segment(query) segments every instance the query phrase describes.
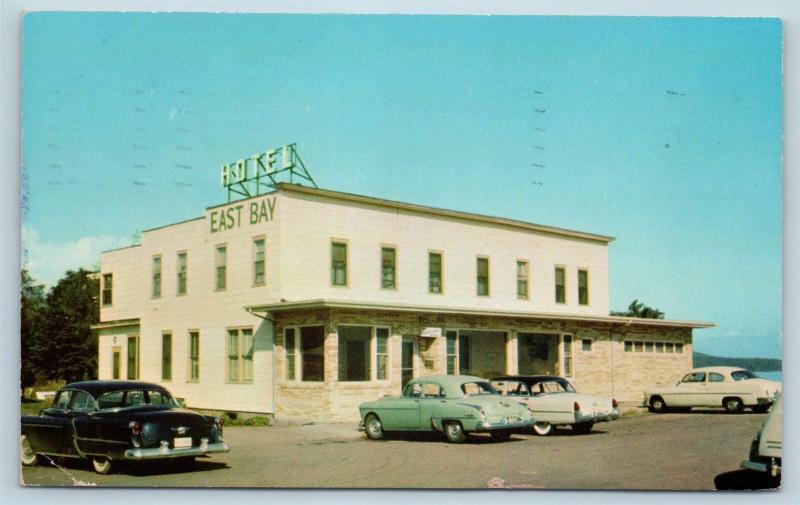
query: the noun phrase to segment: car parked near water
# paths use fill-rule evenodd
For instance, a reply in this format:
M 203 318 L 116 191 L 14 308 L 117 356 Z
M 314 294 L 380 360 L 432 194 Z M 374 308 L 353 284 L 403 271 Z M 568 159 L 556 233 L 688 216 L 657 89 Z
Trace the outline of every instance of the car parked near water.
M 686 374 L 673 385 L 656 385 L 645 390 L 643 396 L 643 405 L 653 412 L 663 412 L 674 409 L 687 410 L 696 407 L 722 407 L 729 413 L 741 412 L 745 407 L 761 413 L 767 411 L 781 391 L 781 383 L 761 378 L 752 372 L 743 368 L 718 366 L 697 368 Z
M 782 401 L 780 395 L 773 405 L 765 421 L 752 442 L 748 459 L 742 461 L 740 467 L 768 474 L 772 477 L 779 477 L 781 473 L 782 449 Z
M 68 384 L 57 392 L 51 406 L 42 410 L 38 416 L 21 416 L 21 464 L 28 466 L 35 465 L 41 455 L 90 459 L 96 472 L 103 474 L 109 473 L 116 462 L 123 461 L 138 461 L 171 458 L 190 464 L 197 456 L 230 451 L 223 439 L 223 422 L 221 418 L 208 416 L 180 408 L 167 390 L 157 384 L 129 381 L 86 381 Z
M 531 426 L 535 423 L 531 412 L 522 401 L 500 396 L 487 380 L 478 377 L 445 375 L 424 377 L 412 380 L 408 383 L 399 397 L 385 397 L 375 401 L 362 403 L 359 408 L 361 422 L 359 427 L 372 440 L 382 439 L 386 431 L 430 431 L 443 432 L 449 442 L 458 443 L 466 441 L 470 433 L 488 432 L 494 441 L 508 440 L 514 430 Z
M 615 399 L 578 393 L 569 381 L 563 377 L 547 375 L 535 376 L 507 376 L 497 377 L 491 380 L 491 385 L 503 395 L 524 401 L 532 411 L 536 421 L 532 428 L 537 435 L 550 435 L 556 426 L 569 426 L 577 433 L 584 434 L 590 432 L 595 423 L 612 421 L 619 417 L 619 407 Z

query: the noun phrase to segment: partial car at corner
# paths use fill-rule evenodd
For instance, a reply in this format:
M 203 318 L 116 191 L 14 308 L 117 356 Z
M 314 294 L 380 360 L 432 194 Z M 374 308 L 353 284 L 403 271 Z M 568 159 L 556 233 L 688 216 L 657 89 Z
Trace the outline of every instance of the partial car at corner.
M 653 386 L 646 389 L 643 395 L 643 406 L 648 408 L 651 412 L 665 412 L 671 410 L 686 410 L 696 407 L 721 407 L 731 413 L 741 412 L 746 407 L 758 413 L 766 412 L 781 392 L 781 383 L 761 378 L 752 372 L 743 368 L 718 366 L 697 368 L 686 374 L 674 384 Z
M 180 459 L 184 462 L 192 462 L 197 456 L 230 451 L 223 439 L 223 423 L 221 418 L 208 416 L 180 408 L 168 391 L 158 384 L 130 381 L 85 381 L 68 384 L 57 392 L 51 406 L 42 410 L 38 416 L 22 416 L 21 421 L 21 461 L 23 465 L 35 465 L 41 455 L 90 459 L 97 473 L 109 473 L 114 465 L 121 461 L 142 461 L 154 459 Z
M 748 459 L 742 461 L 740 467 L 768 474 L 772 477 L 779 477 L 781 473 L 782 449 L 782 401 L 780 395 L 772 407 L 765 421 L 752 442 Z
M 615 399 L 578 393 L 569 381 L 563 377 L 547 375 L 537 375 L 535 376 L 507 376 L 497 377 L 491 380 L 493 387 L 507 397 L 524 401 L 533 413 L 536 422 L 533 426 L 534 433 L 541 435 L 550 435 L 555 426 L 569 426 L 577 433 L 585 434 L 590 432 L 595 423 L 612 421 L 619 417 L 619 408 Z
M 470 433 L 481 432 L 490 433 L 494 441 L 507 440 L 515 430 L 532 426 L 535 421 L 530 411 L 525 404 L 517 400 L 500 396 L 485 379 L 469 376 L 450 376 L 423 377 L 408 382 L 400 397 L 385 397 L 375 401 L 362 403 L 359 408 L 361 422 L 358 429 L 364 430 L 370 439 L 382 439 L 386 431 L 430 431 L 443 432 L 449 442 L 458 443 L 466 441 Z

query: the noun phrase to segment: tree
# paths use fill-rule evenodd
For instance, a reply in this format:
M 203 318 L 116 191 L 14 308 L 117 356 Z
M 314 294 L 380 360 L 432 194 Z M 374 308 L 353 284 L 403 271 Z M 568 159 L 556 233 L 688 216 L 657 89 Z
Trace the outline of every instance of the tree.
M 37 359 L 35 360 L 49 379 L 62 379 L 72 381 L 95 378 L 97 365 L 97 339 L 90 326 L 99 320 L 98 302 L 99 283 L 95 275 L 83 269 L 76 271 L 70 271 L 51 289 L 46 298 L 47 307 L 45 313 L 44 330 L 40 345 L 36 346 Z
M 635 299 L 630 304 L 627 311 L 623 312 L 616 312 L 612 311 L 609 315 L 652 319 L 663 319 L 665 315 L 663 312 L 657 309 L 647 306 Z
M 23 388 L 33 386 L 40 372 L 35 361 L 36 354 L 35 350 L 39 343 L 41 338 L 45 316 L 46 305 L 43 285 L 37 283 L 24 268 L 21 272 L 21 324 L 20 328 L 21 344 L 21 384 Z

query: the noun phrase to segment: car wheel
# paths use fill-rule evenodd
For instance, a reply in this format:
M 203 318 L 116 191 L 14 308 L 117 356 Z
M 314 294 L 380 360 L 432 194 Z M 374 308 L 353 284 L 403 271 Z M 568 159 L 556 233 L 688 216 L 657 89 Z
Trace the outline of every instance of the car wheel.
M 572 425 L 572 429 L 578 434 L 586 434 L 590 433 L 593 427 L 594 422 L 583 422 L 581 423 L 577 423 Z
M 444 429 L 445 435 L 448 441 L 452 443 L 462 443 L 466 440 L 467 436 L 463 429 L 463 427 L 460 422 L 454 421 L 445 424 Z
M 377 416 L 373 414 L 369 414 L 365 421 L 365 431 L 368 437 L 373 440 L 379 440 L 384 438 L 384 432 L 381 421 Z
M 511 435 L 511 431 L 495 431 L 491 432 L 491 438 L 493 442 L 503 442 L 508 440 Z
M 33 466 L 37 464 L 39 459 L 37 454 L 33 450 L 26 436 L 21 434 L 20 443 L 20 458 L 22 465 L 27 466 Z
M 101 456 L 96 456 L 92 458 L 92 462 L 94 470 L 99 474 L 105 475 L 111 473 L 112 463 L 109 458 Z
M 667 411 L 667 406 L 663 399 L 659 396 L 654 396 L 650 398 L 649 407 L 649 412 L 661 413 Z
M 552 434 L 553 430 L 553 426 L 548 422 L 536 422 L 532 427 L 533 431 L 536 435 L 545 436 Z
M 756 413 L 765 413 L 769 410 L 770 406 L 771 405 L 757 405 L 752 407 L 752 411 Z
M 743 411 L 743 404 L 740 398 L 734 397 L 730 397 L 723 400 L 723 406 L 726 411 L 730 413 L 737 413 Z

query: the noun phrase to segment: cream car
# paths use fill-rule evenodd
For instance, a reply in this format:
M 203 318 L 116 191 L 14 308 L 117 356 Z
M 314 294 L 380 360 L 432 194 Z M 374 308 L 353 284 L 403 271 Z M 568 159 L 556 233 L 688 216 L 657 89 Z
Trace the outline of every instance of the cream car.
M 748 370 L 735 367 L 706 367 L 694 369 L 672 385 L 659 385 L 648 388 L 643 394 L 643 406 L 648 407 L 651 412 L 664 412 L 670 410 L 687 410 L 693 407 L 722 407 L 729 412 L 739 412 L 746 408 L 750 408 L 755 412 L 766 412 L 775 400 L 781 389 L 781 383 L 761 378 Z
M 570 426 L 576 433 L 583 434 L 590 432 L 595 423 L 611 421 L 619 417 L 619 407 L 615 399 L 578 393 L 567 379 L 557 376 L 505 376 L 495 378 L 490 381 L 493 387 L 504 396 L 515 397 L 524 402 L 533 413 L 536 421 L 532 428 L 537 435 L 549 435 L 555 426 Z
M 749 457 L 741 463 L 740 467 L 766 473 L 773 477 L 778 477 L 781 472 L 782 448 L 782 402 L 780 396 L 776 401 L 763 425 L 752 442 Z

